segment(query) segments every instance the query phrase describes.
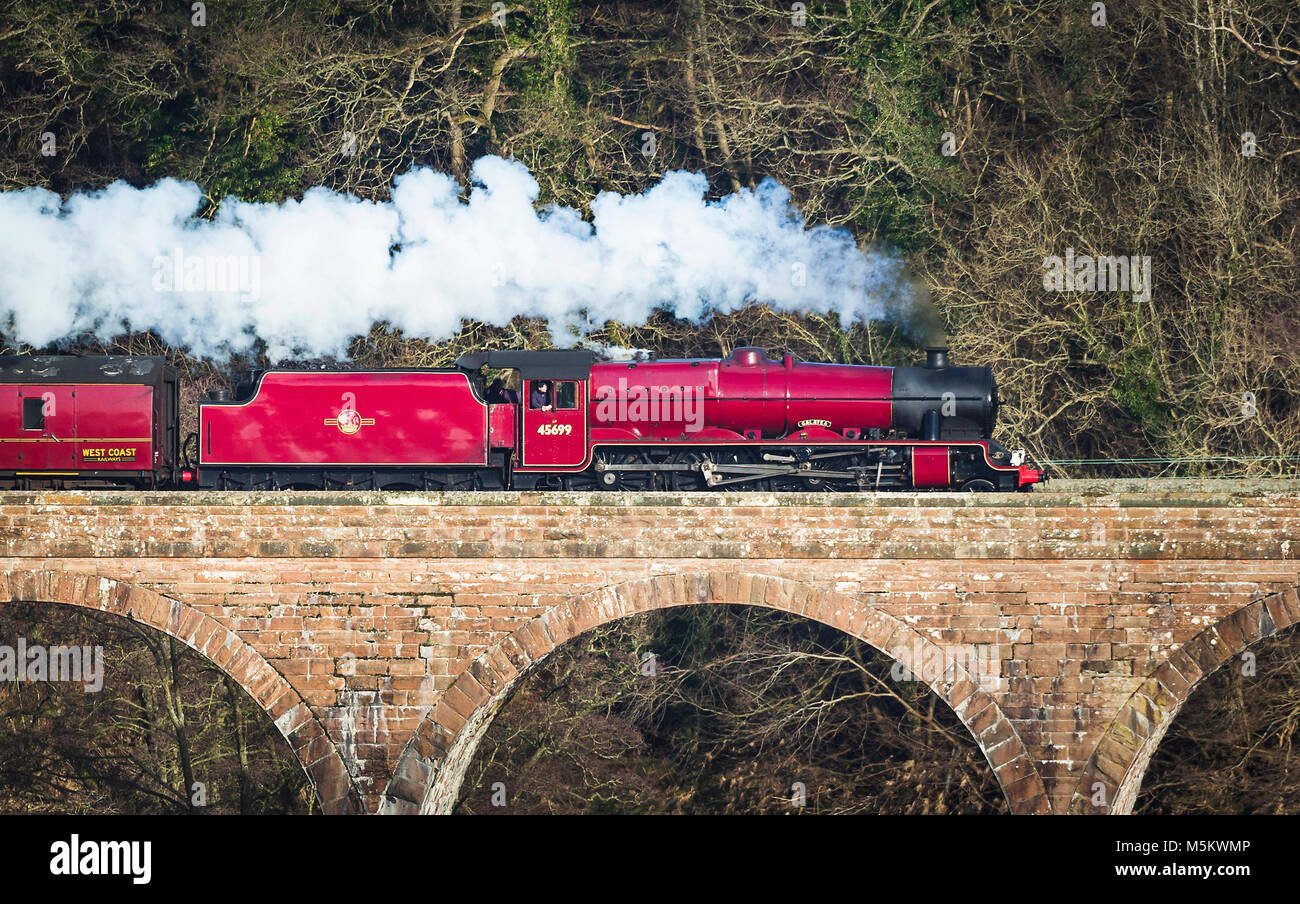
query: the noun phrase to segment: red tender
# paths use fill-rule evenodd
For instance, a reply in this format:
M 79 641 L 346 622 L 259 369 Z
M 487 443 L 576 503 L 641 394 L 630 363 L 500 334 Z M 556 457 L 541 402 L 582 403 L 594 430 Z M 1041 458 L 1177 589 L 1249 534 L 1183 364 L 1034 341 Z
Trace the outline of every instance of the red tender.
M 200 407 L 200 465 L 261 466 L 487 465 L 489 442 L 489 407 L 474 394 L 464 372 L 398 371 L 344 372 L 308 371 L 270 371 L 263 375 L 252 398 L 240 403 L 206 403 Z

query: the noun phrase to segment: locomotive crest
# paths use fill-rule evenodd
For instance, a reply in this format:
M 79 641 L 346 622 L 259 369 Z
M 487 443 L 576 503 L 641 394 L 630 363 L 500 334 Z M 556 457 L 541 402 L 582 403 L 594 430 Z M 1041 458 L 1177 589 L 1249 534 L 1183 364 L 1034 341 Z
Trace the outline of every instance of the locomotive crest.
M 337 426 L 340 432 L 346 435 L 356 434 L 362 426 L 374 425 L 375 418 L 364 418 L 353 408 L 344 408 L 339 411 L 337 418 L 324 418 L 324 426 Z

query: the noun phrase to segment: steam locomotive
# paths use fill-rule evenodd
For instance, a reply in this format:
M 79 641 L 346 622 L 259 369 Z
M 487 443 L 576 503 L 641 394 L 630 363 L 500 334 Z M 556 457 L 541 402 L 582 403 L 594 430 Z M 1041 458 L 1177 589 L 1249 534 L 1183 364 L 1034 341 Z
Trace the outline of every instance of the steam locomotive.
M 250 374 L 232 390 L 216 390 L 199 404 L 198 429 L 181 442 L 177 374 L 159 357 L 2 356 L 0 365 L 0 486 L 11 488 L 104 486 L 254 490 L 301 489 L 479 490 L 520 489 L 846 491 L 915 490 L 1016 491 L 1045 479 L 1044 473 L 992 439 L 999 396 L 990 368 L 951 366 L 945 348 L 929 348 L 925 366 L 893 368 L 804 362 L 789 354 L 772 360 L 763 349 L 745 347 L 724 359 L 608 361 L 588 350 L 490 351 L 464 355 L 449 369 L 308 370 L 274 369 Z M 518 392 L 488 381 L 488 372 L 505 376 Z

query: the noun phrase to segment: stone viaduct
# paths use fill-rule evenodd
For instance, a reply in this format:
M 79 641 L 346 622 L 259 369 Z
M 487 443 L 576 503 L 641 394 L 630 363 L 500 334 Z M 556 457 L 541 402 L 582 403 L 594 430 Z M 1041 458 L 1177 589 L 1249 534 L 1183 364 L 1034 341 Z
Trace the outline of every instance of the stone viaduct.
M 451 807 L 476 744 L 521 677 L 559 645 L 610 620 L 663 607 L 712 603 L 761 605 L 796 613 L 848 632 L 904 664 L 951 706 L 986 755 L 1014 813 L 1125 813 L 1131 809 L 1151 754 L 1197 682 L 1253 643 L 1300 621 L 1300 491 L 1295 486 L 1102 489 L 1058 483 L 1033 494 L 766 495 L 682 494 L 157 493 L 51 492 L 0 494 L 0 598 L 94 607 L 151 625 L 191 645 L 233 676 L 272 717 L 309 773 L 325 812 L 444 812 Z

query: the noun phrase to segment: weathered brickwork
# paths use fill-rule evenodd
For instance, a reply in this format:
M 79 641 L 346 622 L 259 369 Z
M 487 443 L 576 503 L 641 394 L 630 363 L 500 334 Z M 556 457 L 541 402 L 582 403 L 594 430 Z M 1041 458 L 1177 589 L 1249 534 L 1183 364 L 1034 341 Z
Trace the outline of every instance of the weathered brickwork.
M 95 607 L 146 622 L 197 648 L 239 681 L 285 733 L 330 812 L 436 812 L 448 809 L 482 732 L 525 672 L 567 639 L 618 617 L 679 604 L 757 604 L 801 614 L 854 634 L 907 666 L 951 705 L 986 754 L 1015 813 L 1128 812 L 1151 754 L 1193 687 L 1209 672 L 1260 639 L 1299 621 L 1300 493 L 1156 492 L 1096 496 L 1048 491 L 1031 494 L 852 496 L 481 494 L 188 494 L 0 493 L 0 597 Z M 972 673 L 971 650 L 990 657 L 996 673 Z

